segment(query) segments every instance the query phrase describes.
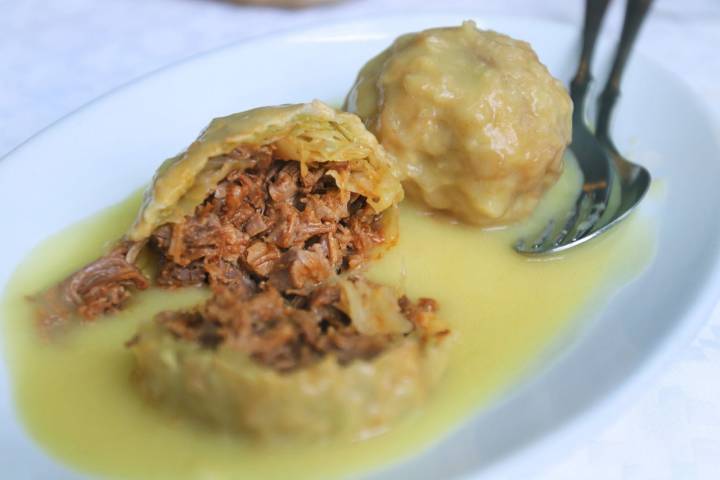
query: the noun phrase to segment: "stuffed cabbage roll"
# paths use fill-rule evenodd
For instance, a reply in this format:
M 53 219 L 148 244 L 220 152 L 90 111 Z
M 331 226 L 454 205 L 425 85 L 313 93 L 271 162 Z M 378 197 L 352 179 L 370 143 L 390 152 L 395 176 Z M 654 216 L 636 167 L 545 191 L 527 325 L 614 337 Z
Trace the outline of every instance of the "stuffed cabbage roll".
M 169 287 L 210 284 L 257 289 L 266 284 L 283 293 L 303 292 L 336 274 L 353 270 L 394 243 L 397 233 L 396 205 L 404 195 L 387 154 L 355 115 L 337 111 L 316 100 L 312 103 L 260 108 L 214 119 L 186 151 L 162 163 L 146 193 L 142 207 L 126 236 L 106 256 L 76 272 L 56 286 L 36 297 L 42 326 L 61 325 L 76 314 L 89 320 L 121 308 L 134 290 L 148 288 L 152 276 L 158 286 Z M 136 266 L 139 253 L 151 252 L 151 268 L 143 272 Z
M 572 102 L 563 85 L 551 75 L 528 43 L 492 31 L 479 29 L 469 20 L 458 27 L 435 28 L 402 36 L 363 67 L 346 99 L 345 108 L 359 115 L 389 153 L 396 157 L 407 194 L 432 208 L 446 212 L 465 222 L 482 226 L 506 225 L 524 219 L 532 213 L 542 196 L 559 179 L 563 166 L 563 154 L 571 138 Z
M 310 439 L 338 435 L 358 439 L 381 433 L 397 418 L 426 401 L 445 368 L 448 330 L 435 316 L 436 303 L 428 298 L 412 302 L 391 288 L 370 282 L 355 274 L 344 278 L 336 278 L 288 301 L 272 285 L 255 295 L 246 290 L 221 289 L 202 307 L 189 311 L 165 312 L 141 326 L 138 335 L 128 343 L 136 358 L 135 381 L 148 399 L 176 414 L 187 414 L 217 427 L 265 440 L 306 438 Z

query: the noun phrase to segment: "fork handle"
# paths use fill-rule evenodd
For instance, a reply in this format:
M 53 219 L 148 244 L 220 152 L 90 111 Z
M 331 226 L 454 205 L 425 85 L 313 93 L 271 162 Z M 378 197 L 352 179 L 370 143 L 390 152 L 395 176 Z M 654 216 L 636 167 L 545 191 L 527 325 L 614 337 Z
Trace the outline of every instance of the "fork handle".
M 605 142 L 609 141 L 609 125 L 613 109 L 620 94 L 620 83 L 628 58 L 647 13 L 653 0 L 627 0 L 626 12 L 620 41 L 616 51 L 610 75 L 598 101 L 598 113 L 596 125 L 596 135 L 600 140 Z
M 591 65 L 594 54 L 597 37 L 610 1 L 611 0 L 586 0 L 581 53 L 577 71 L 570 85 L 570 92 L 574 105 L 574 116 L 578 116 L 577 119 L 583 122 L 585 121 L 585 100 L 589 84 L 592 79 L 590 72 Z

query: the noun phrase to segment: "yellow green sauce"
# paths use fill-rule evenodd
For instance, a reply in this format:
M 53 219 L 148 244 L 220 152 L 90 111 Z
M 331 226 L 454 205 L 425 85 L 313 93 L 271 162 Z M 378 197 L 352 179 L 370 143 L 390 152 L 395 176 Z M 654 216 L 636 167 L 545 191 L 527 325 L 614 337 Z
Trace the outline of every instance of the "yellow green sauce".
M 460 225 L 432 215 L 405 201 L 401 207 L 400 243 L 372 268 L 371 278 L 402 285 L 411 297 L 426 296 L 439 300 L 441 317 L 452 327 L 455 338 L 447 373 L 431 400 L 421 410 L 410 413 L 385 434 L 361 442 L 329 441 L 313 444 L 256 445 L 242 437 L 219 433 L 184 418 L 172 418 L 144 402 L 129 380 L 134 360 L 123 344 L 133 336 L 138 322 L 152 317 L 158 311 L 196 304 L 207 294 L 198 288 L 177 292 L 150 290 L 136 295 L 123 313 L 77 328 L 53 344 L 40 338 L 34 328 L 33 313 L 25 297 L 51 284 L 101 254 L 105 245 L 121 236 L 133 220 L 140 201 L 139 194 L 49 238 L 22 261 L 9 282 L 2 306 L 3 334 L 16 408 L 30 435 L 55 459 L 83 472 L 116 478 L 228 479 L 233 478 L 322 478 L 374 469 L 422 451 L 539 365 L 543 354 L 578 319 L 648 262 L 654 248 L 640 249 L 648 256 L 637 259 L 638 249 L 627 248 L 634 242 L 653 244 L 652 234 L 637 218 L 591 244 L 551 260 L 533 261 L 514 253 L 510 246 L 520 230 L 537 228 L 549 213 L 570 202 L 578 183 L 578 171 L 569 167 L 530 225 L 491 232 Z

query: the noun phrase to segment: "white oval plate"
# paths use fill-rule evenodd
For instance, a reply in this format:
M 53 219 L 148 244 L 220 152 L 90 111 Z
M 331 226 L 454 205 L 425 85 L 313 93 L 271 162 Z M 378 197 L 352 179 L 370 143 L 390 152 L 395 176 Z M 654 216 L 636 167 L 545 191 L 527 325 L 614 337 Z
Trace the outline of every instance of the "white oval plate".
M 560 455 L 612 415 L 644 384 L 641 380 L 660 368 L 672 352 L 683 346 L 709 315 L 720 290 L 719 251 L 720 219 L 715 210 L 719 204 L 720 152 L 703 108 L 683 83 L 652 63 L 636 55 L 629 66 L 614 130 L 618 146 L 646 165 L 665 188 L 661 210 L 654 201 L 644 202 L 640 214 L 654 217 L 658 233 L 657 255 L 647 270 L 612 299 L 581 332 L 532 377 L 423 454 L 379 474 L 388 478 L 447 478 L 452 476 L 530 474 L 543 462 Z M 211 118 L 260 105 L 307 101 L 314 98 L 340 102 L 362 64 L 389 44 L 396 35 L 433 26 L 452 25 L 473 17 L 481 27 L 491 28 L 531 42 L 541 58 L 558 78 L 569 80 L 576 61 L 576 28 L 542 21 L 504 17 L 486 17 L 468 12 L 464 14 L 406 15 L 365 20 L 266 36 L 206 54 L 157 72 L 94 101 L 34 137 L 0 161 L 0 204 L 3 210 L 3 234 L 0 238 L 0 285 L 4 285 L 13 269 L 32 247 L 52 233 L 123 198 L 149 178 L 161 160 L 181 150 Z M 3 453 L 3 475 L 12 478 L 78 478 L 76 474 L 50 461 L 24 434 L 11 405 L 7 372 L 0 364 L 0 449 Z

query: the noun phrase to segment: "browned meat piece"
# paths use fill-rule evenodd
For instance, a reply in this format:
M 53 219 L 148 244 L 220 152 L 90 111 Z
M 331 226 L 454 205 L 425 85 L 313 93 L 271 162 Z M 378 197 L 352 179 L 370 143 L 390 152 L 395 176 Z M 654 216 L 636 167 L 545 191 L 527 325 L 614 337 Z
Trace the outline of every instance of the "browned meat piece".
M 257 241 L 249 246 L 246 251 L 245 261 L 252 271 L 258 275 L 267 277 L 274 268 L 281 256 L 280 250 L 275 246 L 269 243 L 261 241 Z
M 308 195 L 303 201 L 304 208 L 303 213 L 309 218 L 318 219 L 315 221 L 339 222 L 340 220 L 350 216 L 348 209 L 348 198 L 343 198 L 342 193 L 336 190 L 319 195 Z
M 300 289 L 308 285 L 316 286 L 326 279 L 332 274 L 332 268 L 327 259 L 320 249 L 314 246 L 304 250 L 292 250 L 287 253 L 285 263 L 288 267 L 291 284 L 294 289 Z
M 281 292 L 290 293 L 303 292 L 319 284 L 331 276 L 333 270 L 318 244 L 307 250 L 297 249 L 288 250 L 276 264 L 268 279 L 269 284 Z
M 101 314 L 117 311 L 129 297 L 133 289 L 146 289 L 149 285 L 148 280 L 136 266 L 126 260 L 126 256 L 131 245 L 124 243 L 119 245 L 111 252 L 70 275 L 65 280 L 32 299 L 39 306 L 38 321 L 42 329 L 45 330 L 64 325 L 77 314 L 86 319 L 91 319 Z
M 299 167 L 294 164 L 288 164 L 279 169 L 278 173 L 272 178 L 268 186 L 268 192 L 273 201 L 280 203 L 293 200 L 298 191 L 298 185 L 300 181 L 299 174 Z
M 255 291 L 257 287 L 256 283 L 245 269 L 234 263 L 227 262 L 217 257 L 211 257 L 205 259 L 203 263 L 205 270 L 207 271 L 211 286 L 218 287 L 224 286 L 233 288 L 240 291 L 251 292 Z
M 268 230 L 269 226 L 269 222 L 259 213 L 255 212 L 250 217 L 245 224 L 244 229 L 247 234 L 252 237 L 257 235 Z
M 181 266 L 186 266 L 193 262 L 203 258 L 207 255 L 215 254 L 223 245 L 223 233 L 222 225 L 218 217 L 212 213 L 193 217 L 182 223 L 173 225 L 172 234 L 166 256 Z
M 197 343 L 206 348 L 217 348 L 222 345 L 243 352 L 260 364 L 285 372 L 310 365 L 328 354 L 333 354 L 342 365 L 357 359 L 369 360 L 381 353 L 393 342 L 401 338 L 403 334 L 380 334 L 364 335 L 359 333 L 339 306 L 341 296 L 338 286 L 323 285 L 314 289 L 307 295 L 299 295 L 289 301 L 271 286 L 257 294 L 231 289 L 215 289 L 215 294 L 203 307 L 191 312 L 163 312 L 155 318 L 170 332 L 179 338 Z M 432 300 L 424 299 L 415 305 L 404 296 L 398 299 L 398 308 L 415 326 L 423 311 L 427 314 L 434 313 L 436 306 Z
M 161 257 L 159 268 L 156 278 L 156 282 L 159 286 L 166 287 L 197 286 L 204 285 L 207 281 L 207 272 L 203 263 L 199 261 L 195 261 L 185 266 L 172 262 L 167 261 L 164 257 Z

